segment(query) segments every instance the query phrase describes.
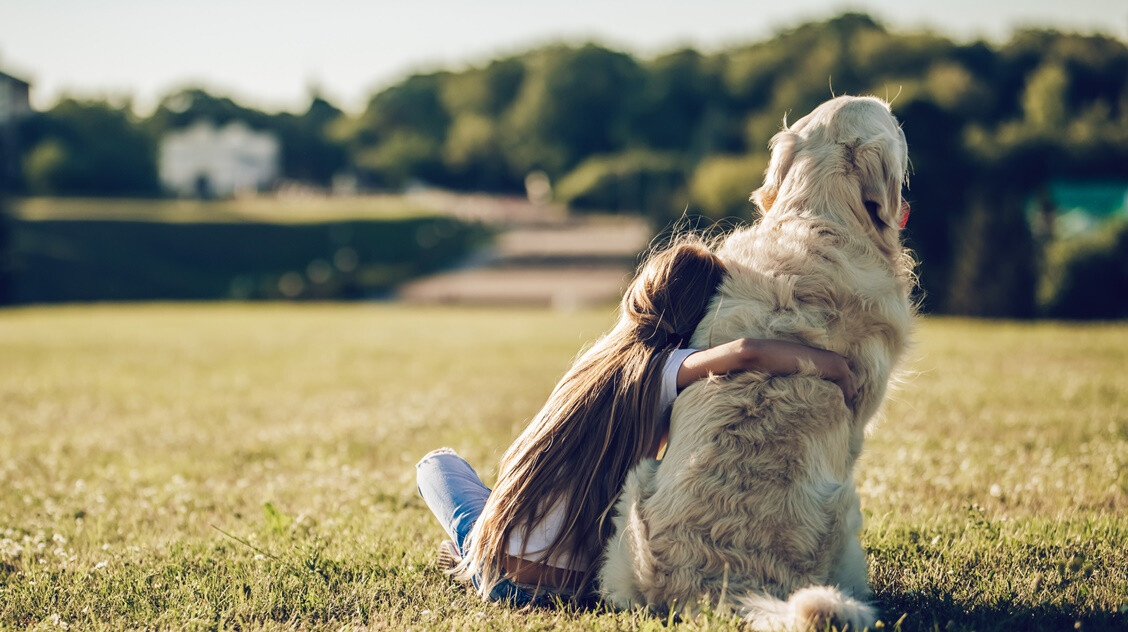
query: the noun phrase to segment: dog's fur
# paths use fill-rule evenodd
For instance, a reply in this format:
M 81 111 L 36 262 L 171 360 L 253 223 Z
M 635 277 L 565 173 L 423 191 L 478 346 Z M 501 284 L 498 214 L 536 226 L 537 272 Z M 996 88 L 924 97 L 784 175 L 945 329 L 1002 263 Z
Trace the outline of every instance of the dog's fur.
M 724 593 L 751 626 L 760 629 L 801 628 L 832 622 L 858 630 L 875 622 L 874 610 L 861 601 L 869 595 L 866 560 L 858 538 L 862 518 L 851 472 L 862 446 L 864 428 L 884 397 L 890 375 L 906 346 L 912 320 L 913 260 L 900 244 L 901 190 L 907 165 L 907 149 L 903 133 L 885 102 L 873 97 L 840 97 L 830 100 L 772 138 L 772 158 L 762 187 L 752 194 L 764 215 L 756 225 L 734 232 L 718 251 L 729 271 L 690 345 L 700 349 L 743 337 L 791 340 L 835 351 L 849 359 L 859 392 L 850 409 L 836 385 L 814 376 L 812 366 L 788 378 L 749 373 L 711 377 L 686 388 L 673 407 L 668 449 L 663 461 L 646 460 L 630 472 L 617 505 L 616 530 L 607 547 L 599 578 L 603 596 L 616 606 L 647 605 L 661 609 L 695 605 L 703 596 L 717 601 Z

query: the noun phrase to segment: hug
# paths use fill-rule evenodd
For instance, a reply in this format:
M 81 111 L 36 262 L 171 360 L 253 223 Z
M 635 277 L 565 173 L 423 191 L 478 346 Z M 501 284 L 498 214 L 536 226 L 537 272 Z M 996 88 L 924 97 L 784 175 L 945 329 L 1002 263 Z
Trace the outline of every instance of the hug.
M 774 136 L 765 182 L 751 196 L 763 215 L 756 224 L 735 230 L 717 244 L 684 234 L 649 255 L 625 292 L 615 326 L 575 360 L 540 411 L 503 455 L 494 489 L 487 489 L 471 466 L 448 448 L 429 452 L 417 466 L 419 491 L 451 539 L 440 544 L 440 563 L 488 598 L 521 606 L 597 597 L 617 607 L 648 606 L 660 611 L 722 594 L 753 629 L 805 628 L 830 622 L 859 629 L 877 621 L 868 599 L 867 560 L 858 540 L 862 518 L 853 476 L 867 421 L 875 414 L 910 337 L 915 263 L 899 241 L 909 210 L 901 195 L 908 160 L 906 140 L 887 103 L 872 97 L 843 97 L 828 101 Z

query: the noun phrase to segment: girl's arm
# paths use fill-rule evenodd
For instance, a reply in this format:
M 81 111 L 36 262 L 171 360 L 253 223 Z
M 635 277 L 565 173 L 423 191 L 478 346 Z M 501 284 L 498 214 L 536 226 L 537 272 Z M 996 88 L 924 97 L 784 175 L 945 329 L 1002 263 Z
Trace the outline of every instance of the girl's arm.
M 844 357 L 832 352 L 786 341 L 742 338 L 718 346 L 693 353 L 684 360 L 677 374 L 677 387 L 679 391 L 710 374 L 722 374 L 741 371 L 757 371 L 779 376 L 790 375 L 798 372 L 802 361 L 812 362 L 820 376 L 835 383 L 842 391 L 847 404 L 851 404 L 856 392 L 853 376 Z

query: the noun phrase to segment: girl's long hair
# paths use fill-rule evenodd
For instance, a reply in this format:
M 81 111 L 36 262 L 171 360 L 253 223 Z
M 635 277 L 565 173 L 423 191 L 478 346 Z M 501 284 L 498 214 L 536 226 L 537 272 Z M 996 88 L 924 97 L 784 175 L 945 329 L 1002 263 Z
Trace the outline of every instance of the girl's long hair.
M 530 529 L 541 522 L 549 511 L 564 507 L 562 529 L 538 561 L 550 562 L 562 554 L 587 565 L 576 594 L 583 594 L 591 586 L 603 547 L 613 530 L 610 515 L 628 471 L 644 457 L 655 455 L 669 423 L 666 411 L 659 410 L 662 368 L 669 353 L 689 340 L 724 274 L 723 266 L 702 238 L 685 233 L 649 255 L 624 294 L 617 324 L 576 360 L 552 392 L 546 404 L 505 453 L 500 464 L 497 483 L 470 535 L 470 546 L 461 570 L 479 575 L 481 596 L 486 597 L 497 582 L 506 577 L 502 563 L 511 534 L 523 529 L 526 543 Z

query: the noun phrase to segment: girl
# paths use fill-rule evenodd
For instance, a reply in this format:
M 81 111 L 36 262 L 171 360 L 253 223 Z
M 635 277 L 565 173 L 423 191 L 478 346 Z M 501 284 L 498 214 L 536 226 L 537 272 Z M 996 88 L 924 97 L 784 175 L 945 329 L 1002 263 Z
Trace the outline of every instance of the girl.
M 472 581 L 484 599 L 507 600 L 519 606 L 549 601 L 553 596 L 576 597 L 590 594 L 602 548 L 613 531 L 610 515 L 627 472 L 644 457 L 657 457 L 668 429 L 668 411 L 679 390 L 708 375 L 751 370 L 782 376 L 798 371 L 801 363 L 813 363 L 821 375 L 839 384 L 848 403 L 853 396 L 852 377 L 844 359 L 831 352 L 782 341 L 741 339 L 705 350 L 683 348 L 704 315 L 709 302 L 724 273 L 723 265 L 697 236 L 681 236 L 669 246 L 650 255 L 626 290 L 616 325 L 577 360 L 553 391 L 546 404 L 502 457 L 495 489 L 489 491 L 469 464 L 447 447 L 427 454 L 417 466 L 418 489 L 452 540 L 440 544 L 440 565 Z

